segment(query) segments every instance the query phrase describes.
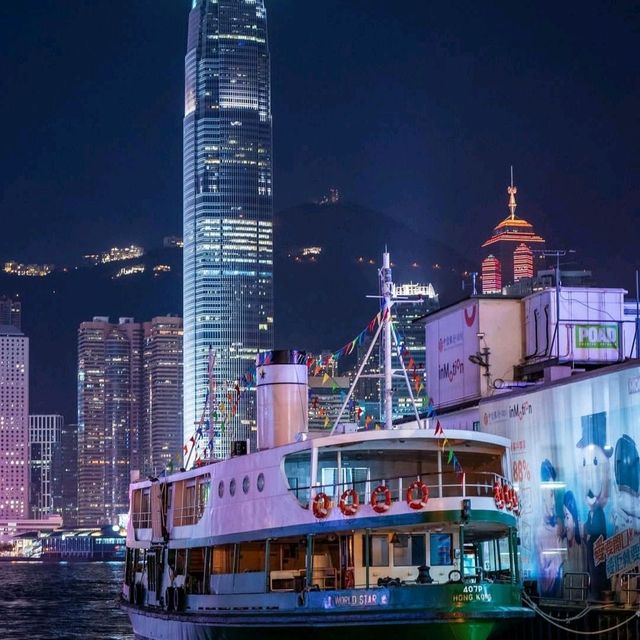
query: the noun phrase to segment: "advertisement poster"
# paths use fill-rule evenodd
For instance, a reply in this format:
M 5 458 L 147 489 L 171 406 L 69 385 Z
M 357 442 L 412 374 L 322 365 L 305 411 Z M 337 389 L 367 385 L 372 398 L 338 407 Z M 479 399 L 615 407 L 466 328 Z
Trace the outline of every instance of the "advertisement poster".
M 590 576 L 590 600 L 601 600 L 620 588 L 620 575 L 640 570 L 640 366 L 620 368 L 613 372 L 580 376 L 548 388 L 507 395 L 480 404 L 481 430 L 508 437 L 512 442 L 511 458 L 513 479 L 519 493 L 522 512 L 519 525 L 520 553 L 524 578 L 537 581 L 539 595 L 546 597 L 562 597 L 563 578 L 568 574 L 585 573 Z
M 427 391 L 437 408 L 461 402 L 468 399 L 478 398 L 480 394 L 480 378 L 477 365 L 472 365 L 469 361 L 469 356 L 476 353 L 478 349 L 478 321 L 479 311 L 477 302 L 471 302 L 457 307 L 446 314 L 441 314 L 426 323 L 426 352 L 430 355 L 427 359 Z

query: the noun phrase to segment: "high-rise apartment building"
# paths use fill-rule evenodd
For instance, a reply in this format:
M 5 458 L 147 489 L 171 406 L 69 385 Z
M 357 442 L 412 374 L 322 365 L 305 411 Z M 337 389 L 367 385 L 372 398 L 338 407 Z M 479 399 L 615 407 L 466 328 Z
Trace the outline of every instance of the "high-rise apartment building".
M 78 495 L 78 424 L 67 424 L 62 423 L 59 440 L 53 452 L 52 465 L 52 487 L 54 511 L 62 516 L 63 522 L 66 527 L 76 527 L 78 523 L 77 499 Z
M 264 0 L 193 0 L 189 21 L 187 51 L 185 61 L 185 102 L 183 159 L 184 315 L 184 440 L 192 436 L 205 407 L 209 383 L 210 347 L 215 361 L 213 373 L 220 398 L 226 397 L 228 388 L 254 364 L 256 353 L 273 348 L 272 126 L 270 100 L 270 65 Z M 232 440 L 248 438 L 255 422 L 255 404 L 251 396 L 243 399 L 232 424 L 218 431 L 212 454 L 217 457 L 228 456 Z
M 0 458 L 0 519 L 24 519 L 29 517 L 29 411 L 29 340 L 13 325 L 0 325 L 0 450 L 2 454 Z
M 79 525 L 94 525 L 111 523 L 128 510 L 128 486 L 131 469 L 138 469 L 148 473 L 161 471 L 174 456 L 182 451 L 182 322 L 180 318 L 168 316 L 154 318 L 148 323 L 136 323 L 130 318 L 120 318 L 119 323 L 110 323 L 107 317 L 97 317 L 80 325 L 78 347 L 78 483 L 77 512 Z
M 149 322 L 144 323 L 143 367 L 144 410 L 139 441 L 141 468 L 143 472 L 156 474 L 163 470 L 182 449 L 183 443 L 182 391 L 183 375 L 183 328 L 182 319 L 178 317 L 168 316 L 154 318 Z
M 95 317 L 92 322 L 85 322 L 80 325 L 78 336 L 78 524 L 91 526 L 115 522 L 119 515 L 128 511 L 128 484 L 132 458 L 135 464 L 138 452 L 132 444 L 137 442 L 140 418 L 142 365 L 141 360 L 142 326 L 127 318 L 121 318 L 118 324 L 111 324 L 107 317 Z
M 29 463 L 30 475 L 30 503 L 31 517 L 35 519 L 45 519 L 54 513 L 53 476 L 53 457 L 55 450 L 59 446 L 64 420 L 61 415 L 50 414 L 52 415 L 29 415 L 29 437 L 30 459 Z
M 21 330 L 21 302 L 13 298 L 5 296 L 0 296 L 0 325 L 9 325 L 13 326 L 19 330 Z

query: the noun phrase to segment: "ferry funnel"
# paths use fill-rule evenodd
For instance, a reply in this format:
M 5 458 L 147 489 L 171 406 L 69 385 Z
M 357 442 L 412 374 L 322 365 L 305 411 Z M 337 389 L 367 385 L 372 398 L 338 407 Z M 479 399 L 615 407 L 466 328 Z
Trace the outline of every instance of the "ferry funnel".
M 300 433 L 308 433 L 308 376 L 305 352 L 292 350 L 276 350 L 258 354 L 256 361 L 257 387 L 257 449 L 266 449 L 294 442 Z

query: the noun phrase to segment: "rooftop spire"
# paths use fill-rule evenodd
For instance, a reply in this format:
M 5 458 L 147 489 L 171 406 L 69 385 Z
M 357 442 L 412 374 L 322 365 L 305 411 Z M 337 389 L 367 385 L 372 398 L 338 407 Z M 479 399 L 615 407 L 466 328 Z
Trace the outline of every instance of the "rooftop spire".
M 517 192 L 517 188 L 514 186 L 513 175 L 513 167 L 511 164 L 511 181 L 510 185 L 507 190 L 509 197 L 509 202 L 508 207 L 511 213 L 511 220 L 515 219 L 515 212 L 517 205 L 516 201 L 515 196 Z

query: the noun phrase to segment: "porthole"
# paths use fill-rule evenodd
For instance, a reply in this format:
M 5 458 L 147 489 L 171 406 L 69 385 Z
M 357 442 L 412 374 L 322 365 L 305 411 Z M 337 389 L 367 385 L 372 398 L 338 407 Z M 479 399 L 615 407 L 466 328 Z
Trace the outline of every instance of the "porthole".
M 224 481 L 221 480 L 219 483 L 218 488 L 218 494 L 219 498 L 223 498 L 224 494 Z
M 264 474 L 262 472 L 258 474 L 257 481 L 257 487 L 259 492 L 262 492 L 264 488 L 265 482 Z
M 231 496 L 234 496 L 235 495 L 236 487 L 236 483 L 235 478 L 232 478 L 229 484 L 229 492 Z
M 250 481 L 248 476 L 245 476 L 243 480 L 243 484 L 242 486 L 244 495 L 248 493 L 250 488 Z

